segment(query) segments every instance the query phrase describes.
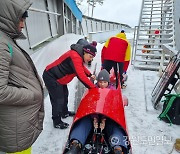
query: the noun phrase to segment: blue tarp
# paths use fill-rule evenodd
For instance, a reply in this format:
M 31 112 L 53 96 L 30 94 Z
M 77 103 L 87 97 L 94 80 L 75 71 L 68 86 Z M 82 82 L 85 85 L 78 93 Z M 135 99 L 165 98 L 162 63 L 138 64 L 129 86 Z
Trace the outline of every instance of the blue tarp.
M 66 4 L 70 9 L 75 17 L 81 22 L 82 20 L 82 13 L 77 6 L 75 0 L 64 0 L 64 1 Z

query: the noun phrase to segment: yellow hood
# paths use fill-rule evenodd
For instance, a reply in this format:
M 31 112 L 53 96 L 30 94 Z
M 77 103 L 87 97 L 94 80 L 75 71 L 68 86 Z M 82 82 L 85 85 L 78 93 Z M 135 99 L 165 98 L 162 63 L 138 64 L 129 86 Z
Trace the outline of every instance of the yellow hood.
M 124 33 L 118 33 L 116 36 L 116 37 L 126 40 L 126 34 Z

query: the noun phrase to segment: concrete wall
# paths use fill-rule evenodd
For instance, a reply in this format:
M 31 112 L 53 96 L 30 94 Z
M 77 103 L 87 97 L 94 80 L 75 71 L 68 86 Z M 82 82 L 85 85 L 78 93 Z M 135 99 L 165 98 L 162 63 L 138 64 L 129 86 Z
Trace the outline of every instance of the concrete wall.
M 109 38 L 113 36 L 114 36 L 120 32 L 119 30 L 116 30 L 112 31 L 107 31 L 101 32 L 103 31 L 97 32 L 93 33 L 95 32 L 90 32 L 89 35 L 89 41 L 92 42 L 93 40 L 97 40 L 95 41 L 102 43 L 100 42 L 104 42 Z

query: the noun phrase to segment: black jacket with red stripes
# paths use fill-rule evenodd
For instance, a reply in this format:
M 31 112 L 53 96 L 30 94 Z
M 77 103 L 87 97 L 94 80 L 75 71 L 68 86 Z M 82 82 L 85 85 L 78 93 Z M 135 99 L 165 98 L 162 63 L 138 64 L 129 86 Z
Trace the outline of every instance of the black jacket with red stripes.
M 64 85 L 70 82 L 75 76 L 88 88 L 95 88 L 96 86 L 90 81 L 88 77 L 89 77 L 92 75 L 88 69 L 84 66 L 83 57 L 83 46 L 78 44 L 75 44 L 71 45 L 71 50 L 68 51 L 61 56 L 56 60 L 50 64 L 46 67 L 45 71 L 58 82 L 63 85 Z

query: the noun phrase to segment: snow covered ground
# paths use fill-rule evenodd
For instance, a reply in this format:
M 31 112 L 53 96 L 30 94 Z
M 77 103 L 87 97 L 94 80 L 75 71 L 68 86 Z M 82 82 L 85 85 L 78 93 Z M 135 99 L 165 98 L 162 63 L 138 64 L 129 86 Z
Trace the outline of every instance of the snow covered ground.
M 132 145 L 132 150 L 133 154 L 166 154 L 170 153 L 173 147 L 174 142 L 176 138 L 180 138 L 180 126 L 174 125 L 170 126 L 157 118 L 161 111 L 159 110 L 154 110 L 151 104 L 151 93 L 155 85 L 159 78 L 158 76 L 158 72 L 137 70 L 130 66 L 128 71 L 128 75 L 127 88 L 122 90 L 122 93 L 127 96 L 129 101 L 129 105 L 125 109 L 126 118 L 130 140 Z M 33 145 L 32 154 L 61 154 L 68 136 L 69 129 L 62 130 L 53 128 L 51 116 L 51 106 L 48 94 L 45 94 L 45 112 L 44 129 L 43 131 L 37 140 Z M 64 52 L 70 49 L 70 44 L 76 43 L 78 39 L 82 37 L 77 35 L 72 34 L 68 34 L 61 37 L 50 43 L 45 47 L 41 48 L 41 49 L 31 56 L 37 68 L 41 77 L 43 71 L 47 65 L 57 58 Z M 77 77 L 68 85 L 70 94 L 69 97 L 69 109 L 73 111 L 74 107 L 75 94 L 77 83 Z M 97 47 L 98 53 L 94 60 L 90 70 L 93 71 L 96 61 L 98 65 L 97 70 L 100 70 L 100 55 L 103 44 L 98 43 Z M 72 124 L 72 118 L 69 117 L 63 121 Z M 132 39 L 133 34 L 127 34 L 128 39 Z M 171 154 L 178 154 L 175 150 Z

